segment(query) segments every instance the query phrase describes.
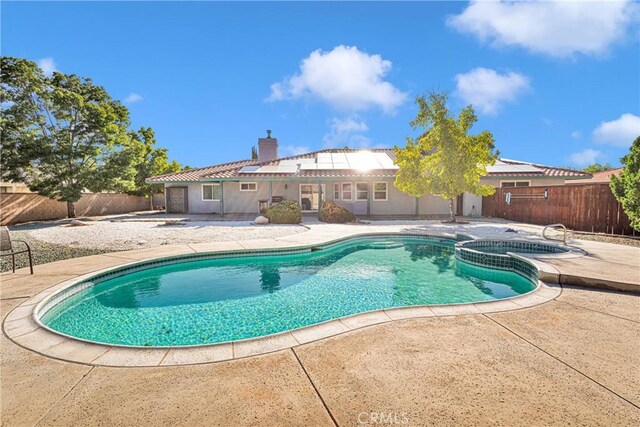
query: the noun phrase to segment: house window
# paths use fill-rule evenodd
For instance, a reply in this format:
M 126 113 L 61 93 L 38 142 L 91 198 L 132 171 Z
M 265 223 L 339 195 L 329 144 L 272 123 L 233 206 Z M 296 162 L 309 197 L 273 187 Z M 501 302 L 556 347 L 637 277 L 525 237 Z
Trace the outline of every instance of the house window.
M 388 199 L 388 187 L 387 182 L 375 182 L 374 185 L 374 195 L 373 199 L 376 201 L 387 201 Z
M 334 195 L 333 199 L 336 200 L 340 200 L 340 183 L 334 183 Z
M 368 200 L 368 184 L 366 183 L 356 183 L 356 200 Z
M 341 186 L 341 199 L 349 201 L 353 199 L 352 183 L 342 183 Z
M 257 191 L 257 183 L 255 182 L 241 182 L 240 185 L 240 191 Z
M 529 187 L 530 185 L 530 181 L 504 181 L 500 183 L 502 188 L 523 187 Z
M 219 201 L 221 198 L 221 188 L 220 184 L 202 184 L 202 201 Z

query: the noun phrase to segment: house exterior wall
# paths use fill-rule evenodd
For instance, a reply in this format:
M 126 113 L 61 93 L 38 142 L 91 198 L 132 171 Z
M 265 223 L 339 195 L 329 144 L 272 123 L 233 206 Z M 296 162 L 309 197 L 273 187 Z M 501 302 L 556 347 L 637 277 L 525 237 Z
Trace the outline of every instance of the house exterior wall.
M 464 193 L 463 198 L 463 216 L 482 215 L 482 203 L 483 197 L 477 195 L 469 193 Z
M 186 183 L 166 184 L 166 187 L 187 187 L 188 207 L 190 213 L 221 213 L 220 201 L 202 201 L 202 183 L 198 182 L 196 183 Z
M 449 202 L 441 197 L 436 195 L 426 195 L 421 197 L 419 201 L 419 215 L 449 215 Z
M 326 200 L 333 200 L 339 205 L 349 210 L 357 215 L 363 215 L 367 213 L 367 201 L 362 201 L 354 200 L 350 201 L 340 200 L 334 200 L 333 184 L 336 182 L 340 183 L 349 182 L 353 184 L 354 198 L 355 200 L 355 184 L 361 182 L 367 182 L 370 195 L 370 215 L 415 215 L 416 211 L 416 199 L 398 190 L 394 185 L 394 179 L 386 179 L 346 180 L 328 182 Z M 427 195 L 419 199 L 420 215 L 435 215 L 448 214 L 449 210 L 447 202 L 437 196 Z M 374 182 L 381 182 L 383 181 L 387 183 L 388 193 L 386 201 L 373 200 L 373 188 Z
M 224 182 L 224 213 L 252 213 L 259 214 L 259 200 L 268 200 L 269 196 L 269 182 L 252 181 L 257 183 L 256 191 L 240 191 L 240 183 L 230 181 L 228 182 Z
M 339 205 L 358 215 L 367 215 L 367 201 L 356 200 L 356 183 L 367 182 L 369 194 L 369 215 L 392 215 L 405 216 L 416 215 L 416 199 L 401 192 L 394 185 L 393 178 L 379 179 L 345 179 L 333 181 L 321 181 L 324 186 L 323 194 L 325 200 L 333 200 Z M 269 181 L 249 181 L 257 184 L 257 191 L 240 191 L 240 181 L 226 181 L 223 185 L 223 202 L 202 200 L 202 185 L 206 182 L 166 184 L 167 187 L 177 186 L 182 187 L 187 187 L 189 213 L 220 213 L 224 203 L 224 213 L 244 213 L 259 214 L 259 200 L 269 200 Z M 302 180 L 300 181 L 272 181 L 271 186 L 271 195 L 281 197 L 286 200 L 294 200 L 299 201 L 300 184 L 319 184 L 317 180 Z M 425 195 L 418 200 L 419 215 L 449 215 L 449 206 L 447 201 L 436 195 Z M 472 214 L 474 206 L 476 215 L 482 215 L 482 197 L 469 193 L 465 193 L 463 201 L 463 215 L 468 216 Z M 352 183 L 353 200 L 334 200 L 334 183 Z M 386 201 L 378 201 L 373 199 L 373 193 L 374 182 L 387 182 L 388 196 Z M 525 179 L 531 182 L 530 186 L 549 186 L 564 185 L 564 178 Z M 483 184 L 499 187 L 501 182 L 509 179 L 496 179 L 482 179 Z

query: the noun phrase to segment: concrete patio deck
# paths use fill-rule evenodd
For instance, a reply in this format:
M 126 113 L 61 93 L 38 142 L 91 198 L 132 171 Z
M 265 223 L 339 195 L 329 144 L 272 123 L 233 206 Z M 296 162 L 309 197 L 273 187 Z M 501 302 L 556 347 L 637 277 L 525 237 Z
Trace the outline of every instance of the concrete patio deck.
M 409 425 L 536 424 L 639 425 L 640 419 L 640 297 L 636 295 L 564 286 L 560 294 L 549 302 L 533 307 L 502 312 L 400 320 L 347 332 L 341 335 L 260 356 L 219 363 L 172 367 L 118 368 L 71 363 L 45 357 L 15 344 L 3 334 L 1 344 L 1 420 L 3 425 L 315 425 L 360 425 L 382 417 Z M 0 276 L 0 308 L 3 319 L 16 307 L 42 290 L 79 275 L 139 259 L 208 250 L 277 247 L 305 244 L 317 237 L 325 240 L 363 232 L 398 231 L 390 225 L 312 227 L 309 232 L 277 239 L 171 246 L 94 256 L 37 266 L 34 277 L 24 271 Z M 640 249 L 595 242 L 578 242 L 591 258 L 565 259 L 553 265 L 560 277 L 589 269 L 605 283 L 640 285 Z

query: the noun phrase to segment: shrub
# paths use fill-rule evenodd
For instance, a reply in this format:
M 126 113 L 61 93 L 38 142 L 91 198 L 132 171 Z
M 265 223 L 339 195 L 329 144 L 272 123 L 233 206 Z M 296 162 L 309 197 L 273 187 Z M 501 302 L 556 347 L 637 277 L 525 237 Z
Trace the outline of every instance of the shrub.
M 354 222 L 356 219 L 353 213 L 346 209 L 338 205 L 332 201 L 324 201 L 320 210 L 319 211 L 319 220 L 324 222 L 331 223 L 343 223 Z
M 300 204 L 297 201 L 286 200 L 279 203 L 272 205 L 268 210 L 265 215 L 269 220 L 270 223 L 275 224 L 298 224 L 302 222 L 302 213 Z
M 624 168 L 619 176 L 611 175 L 610 187 L 613 193 L 622 206 L 624 211 L 630 219 L 631 226 L 636 230 L 640 230 L 640 135 L 633 142 L 630 148 L 630 152 L 619 160 L 623 163 Z

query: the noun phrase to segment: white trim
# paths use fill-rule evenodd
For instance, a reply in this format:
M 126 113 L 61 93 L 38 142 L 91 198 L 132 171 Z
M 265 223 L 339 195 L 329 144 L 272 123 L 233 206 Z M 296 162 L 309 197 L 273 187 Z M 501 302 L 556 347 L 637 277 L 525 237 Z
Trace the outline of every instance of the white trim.
M 356 182 L 355 185 L 355 199 L 353 200 L 360 202 L 364 202 L 368 200 L 369 196 L 369 183 L 367 182 Z M 362 184 L 366 185 L 366 197 L 363 199 L 359 199 L 358 196 L 358 184 Z
M 336 201 L 340 201 L 341 199 L 341 183 L 339 182 L 334 182 L 333 185 L 333 200 Z M 337 192 L 338 196 L 336 198 L 336 185 L 337 187 Z
M 355 187 L 353 183 L 351 182 L 341 182 L 340 185 L 340 190 L 341 200 L 346 201 L 353 201 L 354 199 L 354 193 Z M 344 195 L 345 191 L 344 190 L 344 185 L 347 184 L 351 185 L 351 189 L 350 194 L 351 192 L 351 197 L 349 198 L 345 198 Z
M 375 201 L 388 201 L 389 186 L 387 181 L 375 181 L 373 182 L 372 195 L 372 200 Z M 378 192 L 376 189 L 376 184 L 385 184 L 385 198 L 383 199 L 376 198 L 376 192 Z
M 312 192 L 314 188 L 317 192 L 318 198 L 318 207 L 314 208 L 313 205 L 313 200 L 311 200 L 312 205 L 310 210 L 301 209 L 304 212 L 317 212 L 323 200 L 326 200 L 326 186 L 323 182 L 319 187 L 319 184 L 311 182 L 300 182 L 298 184 L 299 194 L 298 201 L 302 209 L 302 186 L 307 185 L 312 186 Z M 320 197 L 320 192 L 322 192 L 322 199 Z
M 209 199 L 205 199 L 204 196 L 204 186 L 220 186 L 220 184 L 218 183 L 205 183 L 201 184 L 201 201 L 211 202 L 212 201 L 220 201 L 220 199 L 214 199 L 216 198 Z M 214 191 L 212 188 L 212 197 L 214 197 Z
M 523 182 L 527 182 L 529 187 L 530 185 L 531 187 L 531 180 L 524 180 L 511 179 L 507 180 L 500 180 L 500 187 L 498 188 L 516 188 L 515 185 L 515 183 Z M 512 182 L 514 183 L 514 187 L 504 187 L 501 185 L 505 182 L 506 182 L 510 183 Z
M 240 181 L 239 184 L 239 191 L 244 192 L 253 192 L 257 191 L 257 182 L 246 182 Z M 242 186 L 245 184 L 249 186 L 252 184 L 256 187 L 253 189 L 247 188 L 249 189 L 242 189 Z

